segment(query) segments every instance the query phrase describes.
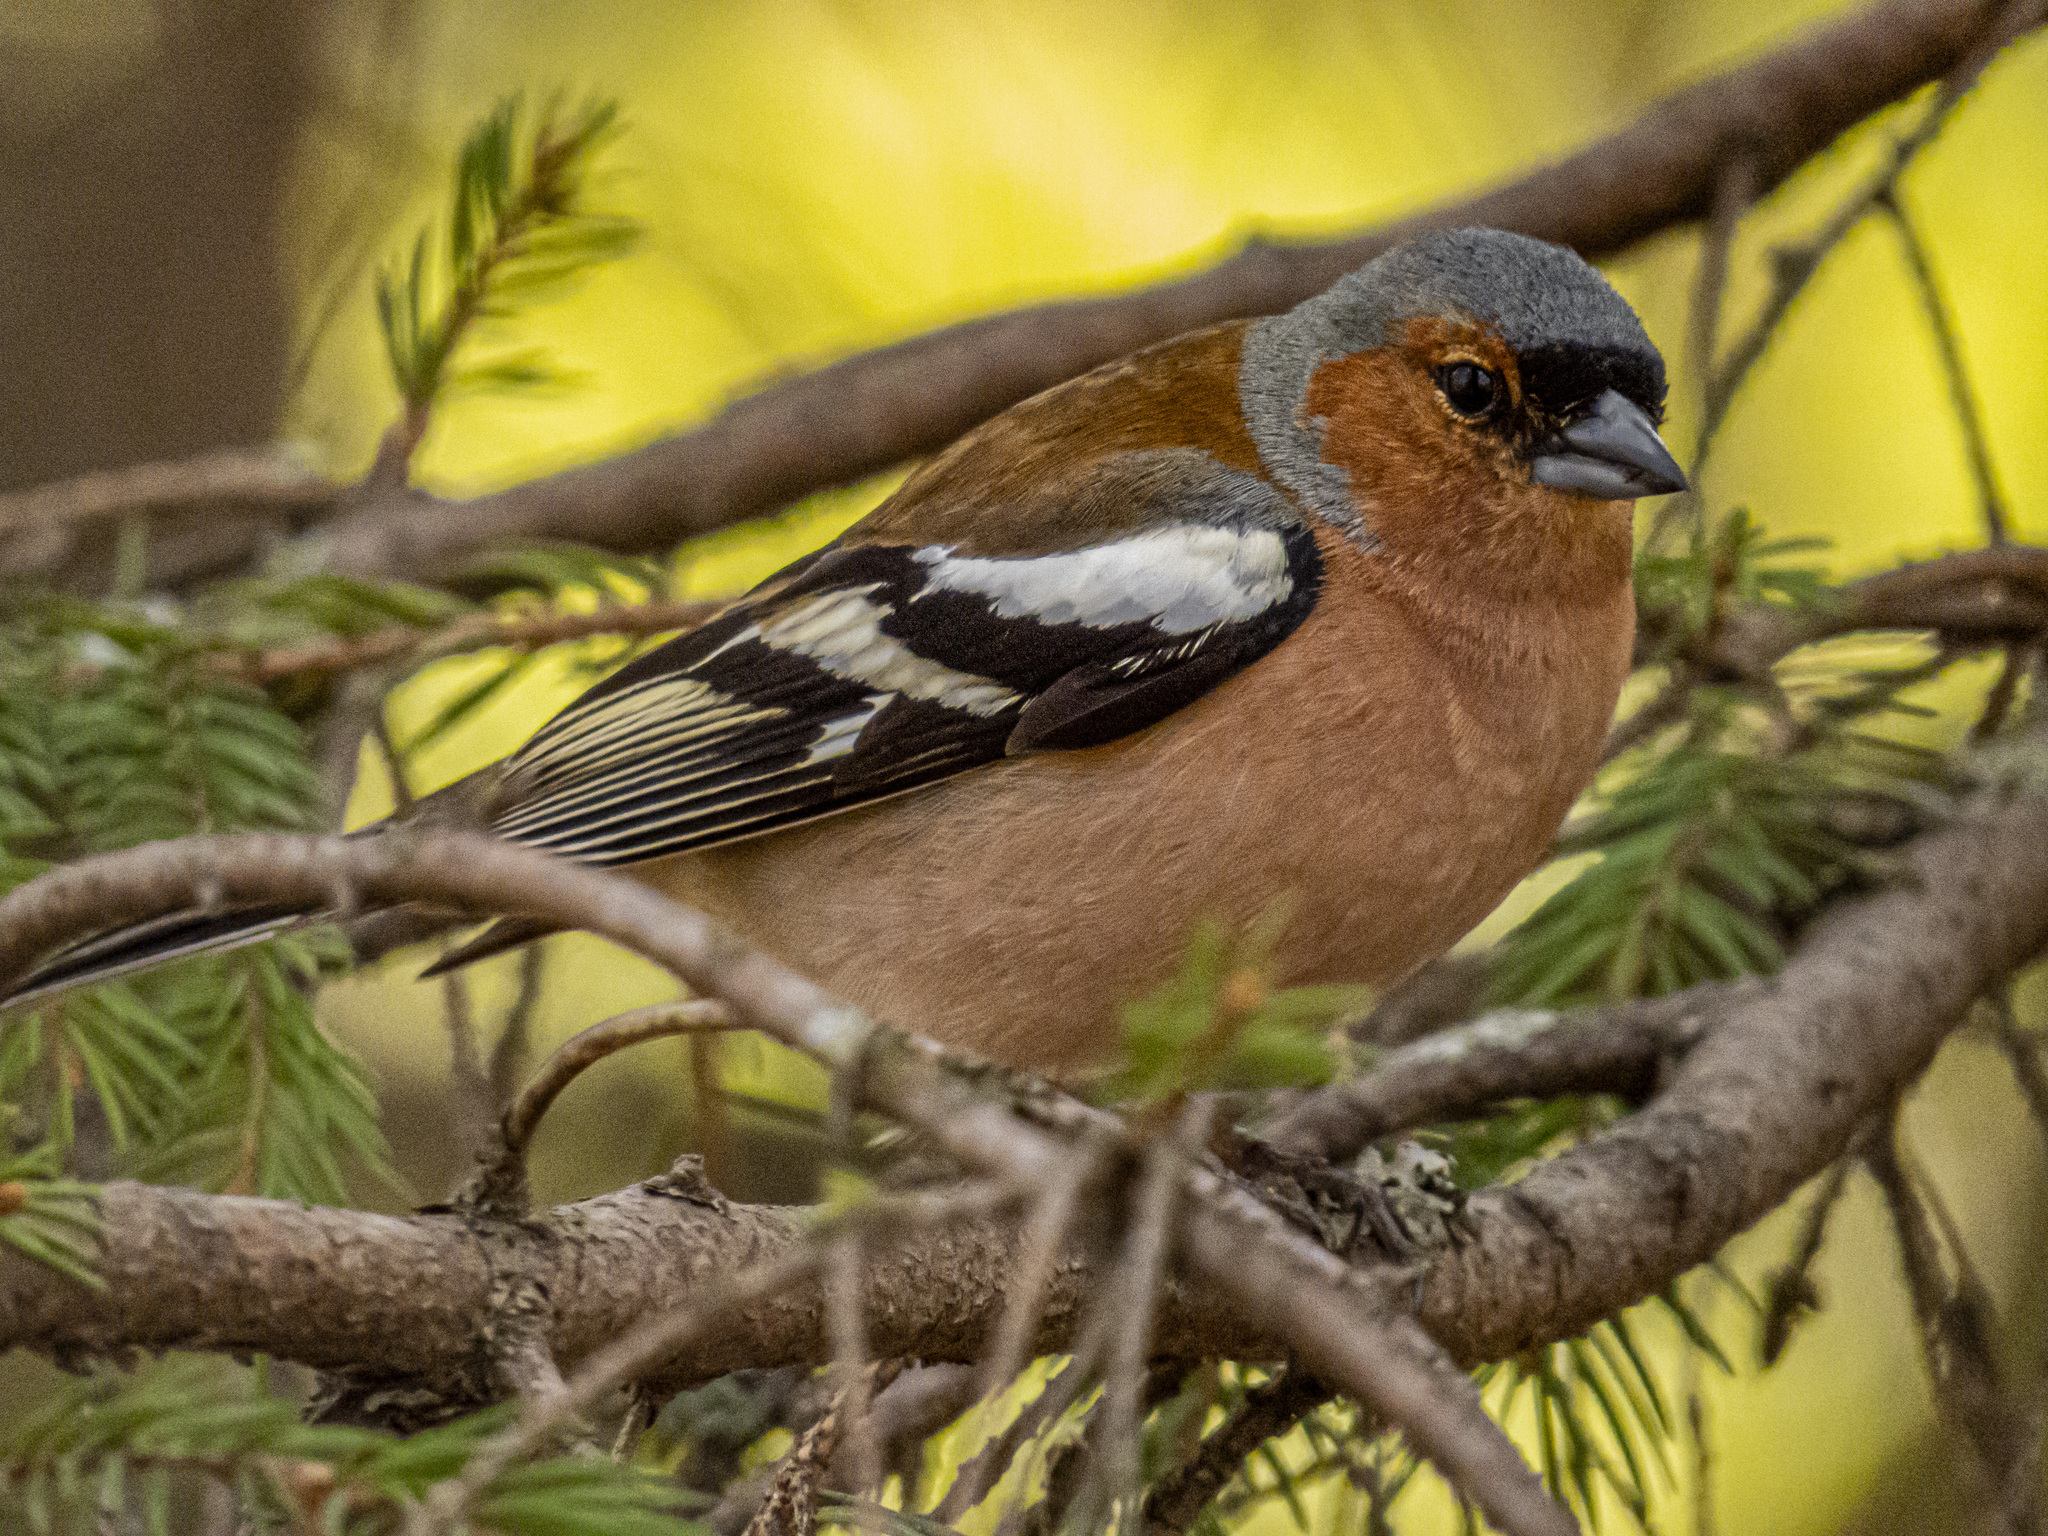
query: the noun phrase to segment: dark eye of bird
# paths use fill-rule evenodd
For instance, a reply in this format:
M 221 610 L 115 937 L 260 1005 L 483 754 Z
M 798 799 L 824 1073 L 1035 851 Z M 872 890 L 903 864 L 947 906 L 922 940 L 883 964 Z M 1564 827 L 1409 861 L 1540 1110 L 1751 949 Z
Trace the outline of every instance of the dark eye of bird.
M 1502 394 L 1502 381 L 1497 373 L 1472 362 L 1457 362 L 1438 368 L 1434 376 L 1438 388 L 1455 411 L 1464 416 L 1474 418 L 1483 416 L 1492 410 Z

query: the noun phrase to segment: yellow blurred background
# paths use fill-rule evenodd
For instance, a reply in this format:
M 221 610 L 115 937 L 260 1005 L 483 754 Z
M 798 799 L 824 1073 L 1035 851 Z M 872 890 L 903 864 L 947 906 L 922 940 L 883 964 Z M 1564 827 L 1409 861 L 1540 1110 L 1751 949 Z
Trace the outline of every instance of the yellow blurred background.
M 1728 0 L 1557 3 L 1057 0 L 890 4 L 834 0 L 356 1 L 323 9 L 315 92 L 285 180 L 280 252 L 299 350 L 285 431 L 317 465 L 360 474 L 396 404 L 373 318 L 372 278 L 440 208 L 455 144 L 508 91 L 615 96 L 628 122 L 592 201 L 645 224 L 640 250 L 518 328 L 581 377 L 549 393 L 456 397 L 437 413 L 417 465 L 422 483 L 442 494 L 472 493 L 615 452 L 696 421 L 775 374 L 1021 301 L 1107 291 L 1200 267 L 1254 234 L 1309 236 L 1358 228 L 1488 184 L 1621 125 L 1657 96 L 1772 45 L 1837 6 Z M 1825 535 L 1841 574 L 1977 542 L 1979 521 L 1946 386 L 1889 229 L 1873 222 L 1850 237 L 1805 295 L 1735 409 L 1704 477 L 1711 510 L 1745 504 L 1775 535 Z M 1711 1502 L 1720 1531 L 1939 1530 L 1948 1509 L 1917 1344 L 1875 1199 L 1855 1183 L 1819 1272 L 1828 1305 L 1772 1372 L 1755 1369 L 1752 1318 L 1724 1296 L 1710 1313 L 1740 1372 L 1701 1383 L 1712 1431 Z M 2037 37 L 2001 60 L 1904 184 L 1949 294 L 2019 537 L 2048 538 L 2048 39 Z M 2042 1150 L 1991 1050 L 1965 1036 L 1947 1051 L 1908 1119 L 1916 1151 L 1963 1222 L 2006 1315 L 2040 1310 Z M 648 1175 L 694 1142 L 686 1048 L 672 1041 L 612 1061 L 572 1089 L 537 1144 L 536 1193 L 567 1199 Z M 454 1177 L 440 993 L 397 965 L 329 990 L 325 1017 L 372 1064 L 403 1164 L 425 1199 Z M 142 1 L 18 0 L 0 11 L 0 41 L 45 61 L 39 85 L 57 114 L 153 65 L 154 10 Z M 675 562 L 674 596 L 733 593 L 835 532 L 888 491 L 883 480 L 699 542 Z M 1896 117 L 1852 133 L 1746 221 L 1734 252 L 1727 325 L 1741 325 L 1764 293 L 1767 248 L 1810 229 L 1879 157 Z M 1697 243 L 1690 231 L 1649 242 L 1610 269 L 1673 363 L 1672 443 L 1691 443 L 1698 400 L 1683 342 Z M 550 944 L 537 1026 L 542 1046 L 620 1008 L 673 995 L 667 979 L 578 937 Z M 434 787 L 508 750 L 581 684 L 567 664 L 547 665 L 413 763 L 415 791 Z M 733 1039 L 721 1051 L 728 1082 L 767 1099 L 815 1104 L 815 1077 L 771 1047 Z M 447 662 L 406 687 L 391 709 L 400 741 L 495 661 Z M 1733 1266 L 1753 1284 L 1786 1256 L 1791 1227 L 1784 1213 L 1733 1246 Z M 469 979 L 482 1020 L 501 1018 L 518 964 L 479 966 Z M 1692 1471 L 1680 1466 L 1657 1528 L 1693 1529 Z M 1455 1530 L 1455 1511 L 1420 1498 L 1403 1504 L 1402 1531 Z M 385 810 L 391 790 L 368 755 L 350 817 Z M 1496 934 L 1547 887 L 1541 874 L 1481 934 Z M 755 1190 L 800 1195 L 772 1170 L 756 1170 Z M 1953 741 L 1958 720 L 1947 714 L 1914 730 Z M 1978 670 L 1929 694 L 1960 704 Z

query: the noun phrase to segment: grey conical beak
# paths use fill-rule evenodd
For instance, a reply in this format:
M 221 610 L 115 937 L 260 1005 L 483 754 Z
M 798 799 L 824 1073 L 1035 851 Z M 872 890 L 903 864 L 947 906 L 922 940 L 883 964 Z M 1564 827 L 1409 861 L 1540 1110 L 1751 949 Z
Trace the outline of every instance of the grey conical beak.
M 1612 501 L 1686 490 L 1688 481 L 1642 408 L 1612 388 L 1596 398 L 1587 414 L 1539 444 L 1531 466 L 1532 482 Z

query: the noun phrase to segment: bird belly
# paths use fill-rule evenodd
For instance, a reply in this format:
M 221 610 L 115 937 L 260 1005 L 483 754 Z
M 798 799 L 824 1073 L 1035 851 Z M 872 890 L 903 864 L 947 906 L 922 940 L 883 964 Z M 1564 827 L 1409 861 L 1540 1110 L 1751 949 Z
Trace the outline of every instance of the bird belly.
M 1538 861 L 1593 767 L 1626 668 L 1632 612 L 1622 607 L 1592 623 L 1563 622 L 1488 675 L 1476 675 L 1412 623 L 1384 612 L 1332 617 L 1320 610 L 1265 660 L 1156 726 L 1105 747 L 1011 758 L 901 798 L 760 838 L 639 867 L 635 874 L 714 915 L 832 990 L 886 1020 L 1015 1065 L 1066 1072 L 1114 1058 L 1119 1006 L 1171 977 L 1204 917 L 1241 927 L 1284 899 L 1290 912 L 1273 962 L 1276 985 L 1330 980 L 1388 983 L 1453 945 Z

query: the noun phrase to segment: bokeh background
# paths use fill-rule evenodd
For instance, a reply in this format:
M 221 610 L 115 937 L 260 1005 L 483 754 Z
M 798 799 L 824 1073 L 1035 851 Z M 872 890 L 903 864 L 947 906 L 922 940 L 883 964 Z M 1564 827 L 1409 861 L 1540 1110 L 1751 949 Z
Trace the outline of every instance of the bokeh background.
M 416 467 L 433 491 L 471 493 L 616 452 L 697 420 L 777 373 L 1021 301 L 1106 291 L 1201 267 L 1253 235 L 1314 236 L 1372 224 L 1503 178 L 1620 125 L 1660 94 L 1769 46 L 1838 6 L 1737 0 L 1529 3 L 1063 0 L 856 4 L 856 0 L 338 0 L 331 4 L 210 0 L 7 0 L 0 12 L 0 486 L 276 437 L 338 477 L 360 474 L 396 404 L 373 317 L 373 277 L 440 207 L 454 145 L 506 93 L 614 96 L 627 121 L 593 201 L 645 225 L 639 250 L 519 327 L 574 376 L 544 393 L 459 395 L 438 412 Z M 1826 537 L 1826 564 L 1848 574 L 1978 541 L 1977 511 L 1944 381 L 1889 228 L 1873 222 L 1851 236 L 1800 301 L 1720 436 L 1704 484 L 1711 509 L 1745 505 L 1776 534 Z M 1806 1532 L 1946 1529 L 1949 1450 L 1933 1424 L 1916 1341 L 1875 1196 L 1853 1187 L 1818 1273 L 1828 1306 L 1769 1373 L 1755 1367 L 1754 1321 L 1724 1289 L 1694 1293 L 1738 1369 L 1700 1381 L 1712 1463 L 1675 1465 L 1659 1529 Z M 2037 37 L 2000 61 L 1904 184 L 1950 299 L 2018 537 L 2048 537 L 2048 40 Z M 1964 1034 L 1943 1056 L 1908 1117 L 1913 1148 L 1959 1217 L 2021 1348 L 2041 1343 L 2043 1150 L 1990 1048 Z M 648 1175 L 701 1139 L 686 1046 L 667 1041 L 590 1072 L 541 1131 L 535 1173 L 541 1199 L 571 1198 Z M 438 990 L 391 966 L 326 994 L 327 1023 L 370 1061 L 403 1168 L 420 1198 L 438 1198 L 459 1171 Z M 802 1119 L 820 1084 L 790 1056 L 739 1037 L 722 1044 L 736 1193 L 801 1199 L 809 1176 Z M 687 547 L 657 583 L 678 598 L 735 592 L 835 532 L 890 490 L 886 476 Z M 1880 155 L 1895 118 L 1856 131 L 1751 215 L 1737 238 L 1727 301 L 1738 325 L 1763 294 L 1769 246 L 1808 230 Z M 609 1013 L 673 994 L 668 980 L 585 939 L 550 943 L 535 1027 L 542 1047 Z M 1690 444 L 1698 399 L 1683 341 L 1697 241 L 1685 232 L 1645 244 L 1610 269 L 1674 364 L 1671 440 Z M 428 790 L 511 748 L 587 676 L 559 658 L 528 670 L 474 720 L 410 759 L 413 789 Z M 502 658 L 439 665 L 393 700 L 391 730 L 402 743 Z M 1984 674 L 1963 668 L 1901 730 L 1952 742 Z M 1784 1260 L 1792 1225 L 1783 1213 L 1733 1245 L 1732 1268 L 1753 1281 Z M 476 968 L 470 991 L 488 1028 L 514 995 L 516 960 Z M 351 820 L 388 808 L 392 786 L 367 754 Z M 1560 878 L 1540 873 L 1477 936 L 1500 932 Z M 1455 1529 L 1449 1506 L 1414 1501 L 1402 1530 Z

